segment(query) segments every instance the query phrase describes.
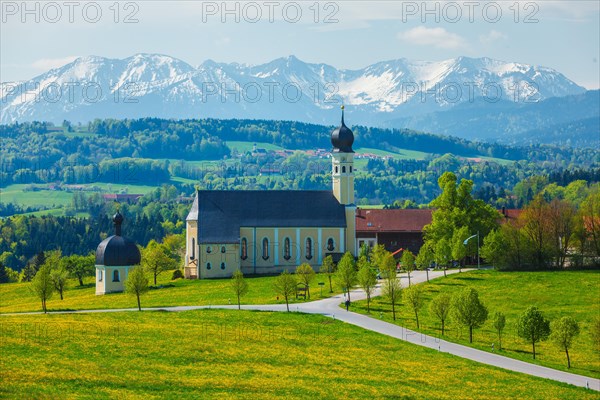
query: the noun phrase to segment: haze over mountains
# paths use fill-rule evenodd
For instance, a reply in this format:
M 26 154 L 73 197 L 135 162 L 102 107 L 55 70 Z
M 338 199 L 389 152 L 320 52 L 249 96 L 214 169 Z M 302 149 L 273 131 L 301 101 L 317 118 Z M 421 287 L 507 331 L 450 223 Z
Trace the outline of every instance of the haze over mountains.
M 94 56 L 83 57 L 24 82 L 3 82 L 0 87 L 0 98 L 2 102 L 1 123 L 41 120 L 61 123 L 64 119 L 84 123 L 97 118 L 127 118 L 150 117 L 173 118 L 229 118 L 291 120 L 330 125 L 337 122 L 337 109 L 341 103 L 348 105 L 349 123 L 382 127 L 407 128 L 474 139 L 501 140 L 513 143 L 523 142 L 514 135 L 532 131 L 530 138 L 545 137 L 544 129 L 551 127 L 561 143 L 588 146 L 597 134 L 598 91 L 588 92 L 557 71 L 549 68 L 483 58 L 460 57 L 438 62 L 414 61 L 403 59 L 380 62 L 358 70 L 341 70 L 329 65 L 305 63 L 293 56 L 277 59 L 265 64 L 253 66 L 235 63 L 225 64 L 208 60 L 196 68 L 171 56 L 152 54 L 138 54 L 125 59 L 112 59 Z M 566 143 L 562 134 L 569 131 L 569 124 L 577 127 L 581 140 Z

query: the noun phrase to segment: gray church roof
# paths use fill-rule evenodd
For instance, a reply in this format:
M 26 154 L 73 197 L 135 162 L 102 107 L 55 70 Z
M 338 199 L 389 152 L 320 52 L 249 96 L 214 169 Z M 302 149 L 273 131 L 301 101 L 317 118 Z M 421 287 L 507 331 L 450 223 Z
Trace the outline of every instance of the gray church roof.
M 191 209 L 186 219 L 198 221 L 198 243 L 238 243 L 240 236 L 240 227 L 337 227 L 341 228 L 346 227 L 346 223 L 344 206 L 340 204 L 331 191 L 214 191 L 198 190 Z

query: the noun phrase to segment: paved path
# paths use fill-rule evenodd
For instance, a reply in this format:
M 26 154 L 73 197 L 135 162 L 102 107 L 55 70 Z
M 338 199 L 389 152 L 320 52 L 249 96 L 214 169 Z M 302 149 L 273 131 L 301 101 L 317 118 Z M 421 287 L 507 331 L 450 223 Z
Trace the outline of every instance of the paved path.
M 290 304 L 290 311 L 323 315 L 417 345 L 452 354 L 456 356 L 505 369 L 523 373 L 530 375 L 567 383 L 600 391 L 600 380 L 593 378 L 574 374 L 533 364 L 439 339 L 439 338 L 415 332 L 409 329 L 368 316 L 352 312 L 348 312 L 339 306 L 346 300 L 342 294 L 330 298 L 312 302 L 294 304 Z M 174 312 L 213 308 L 224 309 L 237 309 L 237 305 L 210 305 L 208 306 L 183 306 L 148 308 L 142 309 L 151 311 L 161 310 Z M 241 308 L 245 310 L 276 311 L 286 311 L 286 304 L 273 304 L 271 305 L 242 305 Z M 126 309 L 110 309 L 67 311 L 50 312 L 53 314 L 72 313 L 96 313 L 137 311 L 137 307 Z M 426 281 L 426 273 L 422 271 L 414 271 L 411 276 L 411 283 L 421 283 Z M 365 299 L 366 295 L 361 289 L 350 292 L 352 301 Z M 439 271 L 429 272 L 430 280 L 444 275 Z M 16 315 L 43 314 L 40 312 L 33 313 L 1 314 L 2 315 Z M 401 275 L 403 286 L 407 286 L 408 280 L 405 275 Z M 373 296 L 380 295 L 380 288 L 377 288 Z M 449 270 L 448 274 L 458 273 L 458 270 Z

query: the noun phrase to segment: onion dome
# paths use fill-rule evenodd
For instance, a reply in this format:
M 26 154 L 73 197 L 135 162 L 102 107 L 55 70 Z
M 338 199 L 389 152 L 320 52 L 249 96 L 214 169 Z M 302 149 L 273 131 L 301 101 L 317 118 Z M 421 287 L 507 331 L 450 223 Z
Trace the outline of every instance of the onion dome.
M 354 136 L 352 131 L 345 125 L 344 120 L 344 106 L 341 107 L 342 111 L 341 126 L 332 131 L 331 136 L 331 142 L 334 148 L 333 151 L 336 152 L 353 153 L 352 146 L 354 140 Z
M 113 222 L 115 226 L 115 235 L 111 236 L 107 238 L 99 244 L 96 250 L 96 265 L 111 266 L 127 266 L 139 264 L 141 260 L 141 257 L 139 249 L 133 241 L 125 237 L 121 236 L 121 225 L 124 219 L 118 210 L 117 212 L 113 217 Z

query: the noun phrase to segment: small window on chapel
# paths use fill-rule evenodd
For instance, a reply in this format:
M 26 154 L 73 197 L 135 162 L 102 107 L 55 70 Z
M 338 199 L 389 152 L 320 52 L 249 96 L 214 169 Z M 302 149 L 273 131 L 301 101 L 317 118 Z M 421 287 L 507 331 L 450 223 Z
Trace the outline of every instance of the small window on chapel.
M 338 166 L 335 166 L 335 173 L 338 173 Z
M 193 260 L 195 259 L 195 238 L 192 238 L 192 253 L 190 259 Z
M 241 259 L 243 260 L 247 259 L 247 240 L 246 238 L 242 238 L 241 245 Z
M 284 254 L 283 256 L 286 261 L 291 259 L 291 243 L 289 238 L 285 238 L 284 243 Z
M 221 253 L 225 253 L 226 252 L 226 248 L 227 247 L 223 246 L 221 248 Z
M 349 172 L 352 173 L 353 172 L 353 168 L 351 165 L 349 168 Z
M 346 173 L 346 167 L 344 166 L 342 166 L 342 173 Z
M 102 270 L 99 270 L 98 273 L 98 280 L 101 282 L 103 279 L 103 274 Z
M 113 282 L 120 282 L 120 275 L 118 270 L 114 270 L 113 273 Z
M 334 251 L 335 249 L 335 245 L 334 240 L 333 238 L 329 238 L 327 242 L 327 250 L 330 251 Z
M 312 259 L 312 240 L 311 238 L 307 238 L 306 241 L 305 258 L 308 260 Z
M 226 268 L 226 266 L 224 262 L 222 262 L 220 268 L 222 269 L 220 270 L 225 270 Z
M 210 262 L 209 261 L 206 265 L 206 269 L 209 270 L 211 270 L 212 267 Z
M 211 246 L 207 246 L 206 251 L 206 252 L 210 254 L 212 251 Z
M 269 258 L 269 242 L 267 238 L 264 238 L 262 242 L 262 257 L 265 261 L 266 260 Z

